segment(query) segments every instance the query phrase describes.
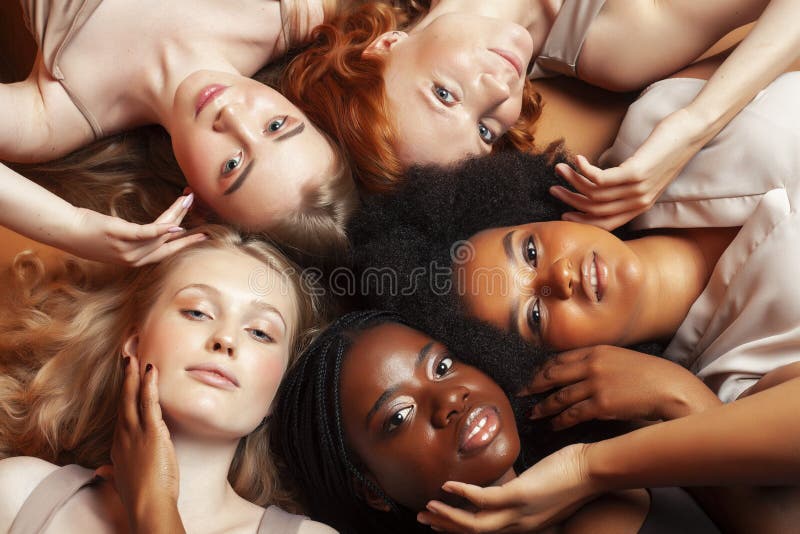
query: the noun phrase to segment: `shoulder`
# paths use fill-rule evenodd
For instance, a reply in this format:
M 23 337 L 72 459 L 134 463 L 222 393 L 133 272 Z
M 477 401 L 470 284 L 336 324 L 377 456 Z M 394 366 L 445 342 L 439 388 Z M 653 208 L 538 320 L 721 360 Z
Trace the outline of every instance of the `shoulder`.
M 309 519 L 305 518 L 301 523 L 298 530 L 298 534 L 334 534 L 338 532 L 328 525 Z
M 25 502 L 37 486 L 48 476 L 60 467 L 38 458 L 22 456 L 0 460 L 0 532 L 7 532 Z

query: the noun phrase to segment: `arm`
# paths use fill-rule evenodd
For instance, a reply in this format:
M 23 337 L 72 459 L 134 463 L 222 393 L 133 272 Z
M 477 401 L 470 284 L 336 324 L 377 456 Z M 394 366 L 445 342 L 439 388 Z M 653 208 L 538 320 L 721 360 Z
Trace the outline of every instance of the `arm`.
M 792 22 L 800 18 L 800 3 L 793 0 L 771 0 L 750 32 L 713 75 L 690 104 L 664 118 L 632 156 L 618 166 L 604 170 L 591 164 L 584 158 L 578 158 L 578 174 L 561 165 L 558 172 L 579 192 L 570 194 L 562 188 L 553 190 L 554 195 L 582 212 L 569 214 L 568 219 L 594 224 L 609 229 L 621 226 L 650 207 L 695 154 L 720 132 L 730 121 L 762 89 L 798 59 L 800 47 L 800 29 Z M 753 0 L 741 3 L 741 12 L 747 12 L 760 3 Z M 736 12 L 735 5 L 727 8 Z
M 0 532 L 8 532 L 14 520 L 20 511 L 24 503 L 38 485 L 49 475 L 59 467 L 55 465 L 35 457 L 18 456 L 0 460 Z
M 78 208 L 15 172 L 7 166 L 0 164 L 0 224 L 28 237 L 84 258 L 101 261 L 134 265 L 155 262 L 187 245 L 202 239 L 202 233 L 182 237 L 183 229 L 178 226 L 192 203 L 188 197 L 181 197 L 153 223 L 146 225 L 133 224 L 111 216 L 107 216 L 87 209 Z
M 508 532 L 525 531 L 553 523 L 596 496 L 612 490 L 643 487 L 725 485 L 793 485 L 800 479 L 800 420 L 795 413 L 800 397 L 800 378 L 795 378 L 729 404 L 715 407 L 698 414 L 646 427 L 612 439 L 588 445 L 583 444 L 571 445 L 549 456 L 503 486 L 484 488 L 456 482 L 447 482 L 443 489 L 470 500 L 480 511 L 472 512 L 454 508 L 437 501 L 429 503 L 429 511 L 419 515 L 426 522 L 445 529 L 464 528 L 472 532 L 486 532 L 508 527 Z

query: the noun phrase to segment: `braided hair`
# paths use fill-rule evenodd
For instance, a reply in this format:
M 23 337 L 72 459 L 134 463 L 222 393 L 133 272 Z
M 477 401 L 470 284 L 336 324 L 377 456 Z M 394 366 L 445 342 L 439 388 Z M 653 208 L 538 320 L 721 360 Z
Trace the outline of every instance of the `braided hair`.
M 408 509 L 393 500 L 374 482 L 363 473 L 360 460 L 348 449 L 345 441 L 340 398 L 342 364 L 350 348 L 361 333 L 385 323 L 395 323 L 418 328 L 396 313 L 385 311 L 360 311 L 347 314 L 332 323 L 310 346 L 284 378 L 275 402 L 272 420 L 271 447 L 276 458 L 282 483 L 295 492 L 298 500 L 313 519 L 325 522 L 343 533 L 358 532 L 405 533 L 428 532 L 428 528 L 416 522 L 416 512 Z M 619 433 L 619 425 L 608 426 L 599 435 L 594 425 L 583 425 L 557 433 L 546 431 L 546 423 L 530 420 L 527 416 L 537 397 L 518 398 L 497 380 L 498 376 L 507 378 L 508 365 L 494 365 L 495 360 L 468 362 L 497 381 L 509 397 L 515 413 L 523 449 L 515 465 L 518 472 L 532 465 L 536 460 L 568 443 L 602 438 Z M 383 500 L 389 511 L 380 511 L 370 506 L 364 496 L 365 490 Z M 491 349 L 512 359 L 518 347 L 501 346 Z M 451 353 L 460 360 L 459 354 L 448 347 Z

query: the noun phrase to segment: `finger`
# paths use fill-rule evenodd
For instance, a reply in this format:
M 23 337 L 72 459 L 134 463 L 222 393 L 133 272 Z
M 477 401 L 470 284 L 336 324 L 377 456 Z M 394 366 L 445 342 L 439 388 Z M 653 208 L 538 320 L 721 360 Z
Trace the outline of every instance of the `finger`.
M 595 217 L 587 214 L 576 212 L 563 213 L 562 219 L 569 221 L 592 225 L 604 229 L 608 231 L 612 231 L 627 223 L 645 211 L 647 209 L 635 209 L 630 211 L 606 217 Z
M 137 431 L 140 427 L 140 421 L 137 406 L 137 402 L 139 387 L 139 377 L 138 360 L 132 356 L 124 358 L 125 372 L 124 379 L 118 414 L 120 421 L 125 429 L 129 431 Z
M 519 496 L 514 486 L 509 484 L 498 486 L 483 487 L 456 481 L 448 481 L 443 484 L 442 489 L 447 492 L 461 497 L 469 501 L 475 506 L 480 509 L 485 509 L 504 508 L 524 504 L 519 500 Z
M 566 386 L 585 379 L 587 375 L 587 370 L 586 366 L 582 361 L 561 363 L 553 361 L 545 365 L 542 370 L 535 374 L 533 379 L 526 389 L 526 394 L 542 393 L 560 387 Z
M 161 243 L 134 262 L 134 266 L 139 266 L 151 263 L 156 263 L 184 248 L 193 244 L 206 240 L 209 237 L 205 234 L 194 234 L 163 243 Z
M 571 427 L 580 423 L 592 420 L 597 418 L 597 410 L 593 403 L 592 397 L 571 406 L 552 419 L 551 424 L 552 428 L 557 431 Z
M 608 187 L 634 183 L 641 181 L 641 177 L 627 166 L 623 165 L 606 169 L 602 169 L 589 163 L 588 159 L 580 155 L 576 157 L 576 163 L 577 171 L 590 181 L 595 184 L 601 187 Z
M 186 231 L 183 228 L 171 223 L 152 223 L 144 225 L 135 224 L 115 217 L 109 226 L 109 232 L 110 237 L 133 244 L 144 241 L 153 240 L 171 233 L 176 233 Z
M 157 223 L 169 223 L 174 222 L 177 220 L 181 213 L 185 213 L 191 205 L 193 201 L 193 195 L 183 195 L 178 197 L 154 222 Z
M 651 207 L 651 195 L 648 194 L 636 196 L 605 202 L 600 202 L 594 201 L 584 195 L 562 188 L 555 187 L 551 190 L 551 194 L 563 202 L 580 211 L 595 217 L 606 217 L 615 215 L 637 209 L 643 210 Z
M 105 480 L 113 483 L 114 479 L 114 472 L 113 465 L 107 464 L 99 467 L 94 471 L 94 475 Z
M 585 347 L 562 352 L 554 356 L 537 371 L 530 383 L 523 388 L 518 394 L 518 396 L 524 396 L 544 392 L 561 385 L 565 385 L 570 382 L 556 383 L 550 381 L 559 378 L 561 371 L 553 368 L 563 365 L 574 363 L 583 360 L 593 351 L 593 347 Z M 584 377 L 577 376 L 571 381 L 573 382 Z
M 584 196 L 588 201 L 596 203 L 627 199 L 639 196 L 645 196 L 649 190 L 650 185 L 645 182 L 602 187 L 591 182 L 570 168 L 570 172 L 564 175 L 565 180 L 575 189 L 577 193 Z M 563 201 L 564 193 L 570 190 L 562 186 L 553 186 L 550 190 L 551 194 Z
M 532 412 L 532 419 L 537 419 L 554 415 L 559 414 L 568 409 L 572 406 L 592 396 L 593 390 L 589 384 L 585 381 L 581 381 L 561 388 L 535 405 Z
M 154 430 L 158 429 L 160 424 L 163 420 L 159 399 L 158 388 L 158 370 L 153 365 L 148 363 L 145 369 L 140 396 L 140 409 L 142 416 L 143 429 L 148 430 Z

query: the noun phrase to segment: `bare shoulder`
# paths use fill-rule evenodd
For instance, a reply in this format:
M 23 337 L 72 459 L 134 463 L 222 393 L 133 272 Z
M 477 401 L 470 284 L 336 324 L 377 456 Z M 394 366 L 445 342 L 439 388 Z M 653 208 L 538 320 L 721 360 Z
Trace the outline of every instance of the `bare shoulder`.
M 630 490 L 605 495 L 583 506 L 562 524 L 561 533 L 566 534 L 614 534 L 637 533 L 647 517 L 650 505 L 649 494 L 644 490 Z
M 0 460 L 0 532 L 7 532 L 23 504 L 34 490 L 46 477 L 59 468 L 59 466 L 38 458 L 22 456 Z
M 299 530 L 298 529 L 299 534 L 334 534 L 338 532 L 331 527 L 323 523 L 307 519 L 301 523 Z

